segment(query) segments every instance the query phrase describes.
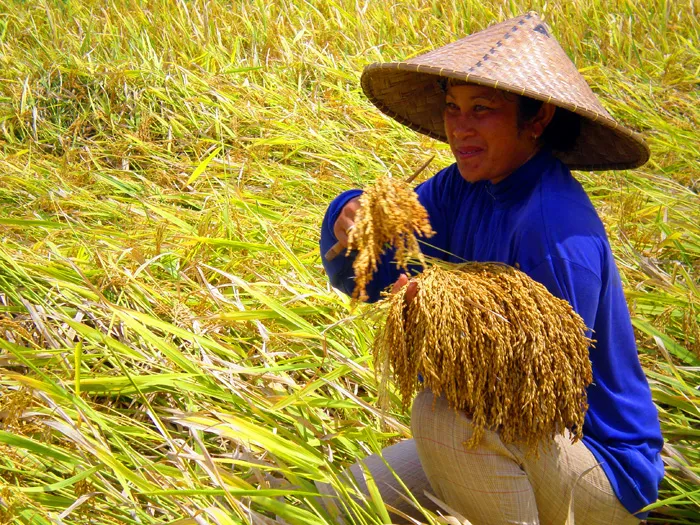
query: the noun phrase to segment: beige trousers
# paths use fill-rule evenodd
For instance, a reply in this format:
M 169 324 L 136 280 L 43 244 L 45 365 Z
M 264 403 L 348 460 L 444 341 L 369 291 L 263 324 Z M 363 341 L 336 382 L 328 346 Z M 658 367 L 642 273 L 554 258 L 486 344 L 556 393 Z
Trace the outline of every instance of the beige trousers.
M 435 496 L 474 525 L 503 525 L 508 524 L 531 525 L 638 525 L 639 520 L 628 512 L 617 499 L 603 470 L 585 445 L 580 441 L 573 445 L 563 436 L 557 437 L 552 445 L 540 452 L 539 457 L 527 455 L 518 446 L 503 443 L 496 432 L 487 431 L 478 448 L 466 449 L 463 444 L 473 435 L 471 421 L 464 415 L 449 408 L 445 400 L 426 390 L 419 394 L 413 404 L 411 425 L 414 439 L 403 441 L 382 451 L 383 459 L 375 455 L 362 460 L 372 474 L 386 504 L 420 520 L 421 516 L 406 500 L 400 485 L 385 463 L 398 475 L 414 496 L 428 509 L 448 514 L 425 496 L 426 491 Z M 349 469 L 363 493 L 368 493 L 360 465 L 354 465 Z M 398 518 L 395 523 L 406 523 Z

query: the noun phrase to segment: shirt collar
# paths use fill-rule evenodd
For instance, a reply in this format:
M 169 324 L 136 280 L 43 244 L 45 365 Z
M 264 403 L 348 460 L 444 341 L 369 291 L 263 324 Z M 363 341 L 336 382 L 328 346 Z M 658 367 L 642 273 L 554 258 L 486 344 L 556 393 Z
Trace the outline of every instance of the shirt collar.
M 487 190 L 494 198 L 498 202 L 504 202 L 518 199 L 523 196 L 527 195 L 537 182 L 542 174 L 549 169 L 553 158 L 550 148 L 543 148 L 507 177 L 503 180 L 496 184 L 488 183 Z

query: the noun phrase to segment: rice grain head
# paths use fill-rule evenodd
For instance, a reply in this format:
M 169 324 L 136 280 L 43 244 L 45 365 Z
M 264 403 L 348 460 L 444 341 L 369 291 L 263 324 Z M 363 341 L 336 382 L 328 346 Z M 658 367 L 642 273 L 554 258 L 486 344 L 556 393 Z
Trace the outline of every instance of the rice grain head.
M 355 283 L 353 298 L 362 301 L 367 300 L 366 288 L 378 266 L 380 257 L 389 246 L 395 249 L 394 259 L 399 267 L 408 270 L 409 261 L 414 258 L 424 264 L 424 259 L 418 244 L 417 236 L 430 237 L 434 234 L 425 209 L 420 203 L 416 193 L 403 181 L 389 177 L 380 177 L 373 184 L 366 188 L 360 198 L 360 208 L 356 215 L 355 227 L 349 232 L 348 251 L 357 250 L 357 254 L 353 264 Z
M 404 299 L 406 288 L 386 299 L 389 303 L 388 315 L 374 342 L 374 355 L 380 377 L 393 376 L 405 408 L 409 406 L 416 392 L 423 388 L 430 388 L 436 396 L 444 396 L 452 408 L 467 412 L 476 430 L 465 446 L 472 447 L 479 443 L 485 429 L 497 430 L 505 443 L 522 442 L 530 452 L 537 453 L 537 447 L 569 429 L 573 443 L 581 438 L 587 404 L 586 387 L 593 381 L 588 351 L 592 341 L 587 337 L 585 323 L 566 301 L 554 297 L 546 288 L 515 268 L 497 263 L 469 263 L 446 269 L 432 265 L 417 277 L 418 293 L 408 306 Z

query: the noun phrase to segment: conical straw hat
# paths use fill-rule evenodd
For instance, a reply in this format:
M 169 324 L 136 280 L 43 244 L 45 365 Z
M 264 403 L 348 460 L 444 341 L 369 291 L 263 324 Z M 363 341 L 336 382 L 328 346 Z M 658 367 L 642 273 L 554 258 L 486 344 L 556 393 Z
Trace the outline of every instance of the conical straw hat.
M 536 13 L 529 13 L 495 25 L 433 51 L 402 62 L 371 64 L 365 68 L 361 81 L 365 94 L 385 114 L 419 132 L 442 141 L 447 141 L 442 116 L 445 94 L 436 77 L 445 77 L 496 88 L 548 102 L 582 116 L 581 133 L 571 151 L 554 153 L 572 169 L 591 170 L 626 169 L 640 166 L 648 160 L 650 151 L 640 136 L 616 122 L 602 106 L 589 86 L 543 22 Z

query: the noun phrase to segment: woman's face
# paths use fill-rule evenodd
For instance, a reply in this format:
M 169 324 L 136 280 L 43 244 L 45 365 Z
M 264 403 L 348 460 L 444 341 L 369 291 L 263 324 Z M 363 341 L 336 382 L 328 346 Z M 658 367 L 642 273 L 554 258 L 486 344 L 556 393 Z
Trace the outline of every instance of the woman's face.
M 462 177 L 472 183 L 482 180 L 498 183 L 527 161 L 537 151 L 537 139 L 551 118 L 542 119 L 540 114 L 554 109 L 546 105 L 532 120 L 525 123 L 521 129 L 518 128 L 518 97 L 514 95 L 504 95 L 503 91 L 476 85 L 457 85 L 448 87 L 444 115 L 445 131 Z

